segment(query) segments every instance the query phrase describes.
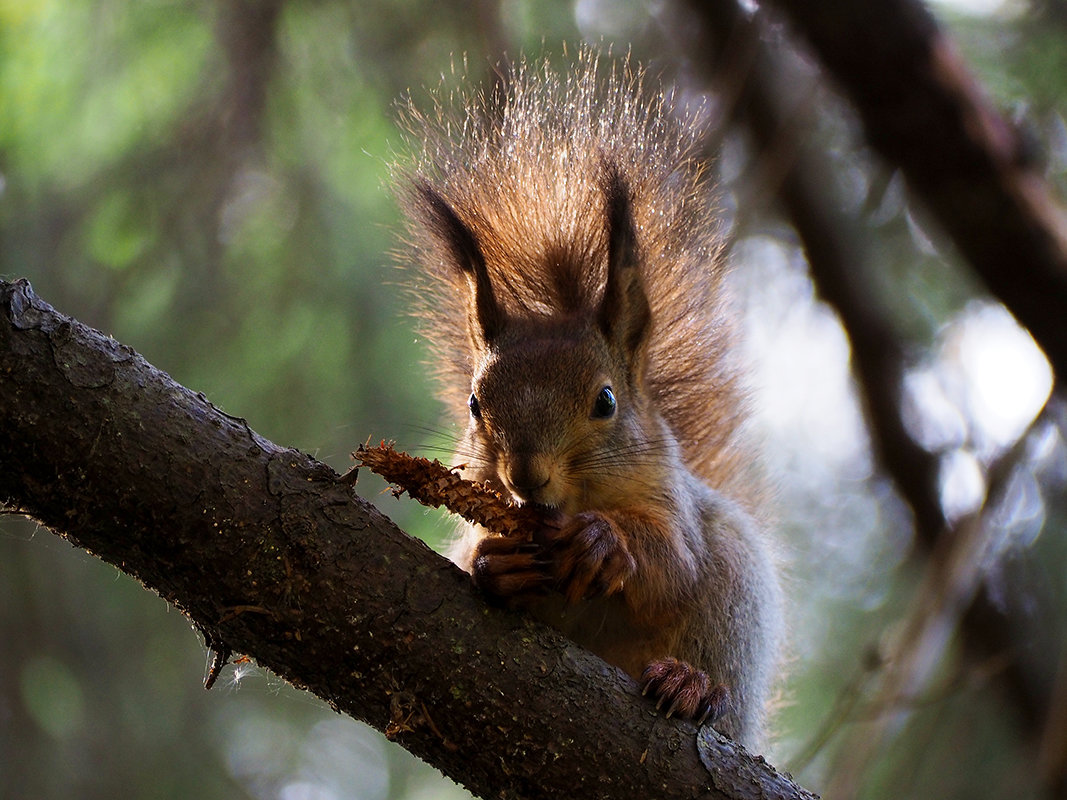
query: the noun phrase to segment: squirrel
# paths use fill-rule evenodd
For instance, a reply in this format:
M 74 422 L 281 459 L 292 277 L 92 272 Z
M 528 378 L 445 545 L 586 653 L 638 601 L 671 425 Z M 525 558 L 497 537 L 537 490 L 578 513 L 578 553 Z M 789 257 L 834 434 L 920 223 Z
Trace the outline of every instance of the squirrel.
M 438 100 L 430 116 L 407 104 L 404 123 L 421 153 L 403 168 L 401 198 L 408 220 L 405 259 L 414 270 L 422 333 L 429 339 L 444 401 L 465 427 L 455 452 L 463 475 L 542 511 L 544 523 L 531 537 L 500 537 L 472 524 L 464 525 L 448 554 L 487 595 L 526 610 L 634 677 L 667 713 L 711 723 L 720 732 L 751 748 L 759 742 L 782 639 L 782 600 L 774 553 L 759 517 L 760 493 L 751 474 L 756 454 L 744 438 L 745 402 L 723 282 L 725 270 L 709 186 L 698 152 L 703 130 L 695 116 L 676 117 L 668 95 L 645 91 L 643 71 L 625 60 L 603 77 L 598 55 L 586 49 L 572 70 L 560 75 L 545 62 L 512 64 L 502 85 L 488 95 L 474 93 L 455 106 Z

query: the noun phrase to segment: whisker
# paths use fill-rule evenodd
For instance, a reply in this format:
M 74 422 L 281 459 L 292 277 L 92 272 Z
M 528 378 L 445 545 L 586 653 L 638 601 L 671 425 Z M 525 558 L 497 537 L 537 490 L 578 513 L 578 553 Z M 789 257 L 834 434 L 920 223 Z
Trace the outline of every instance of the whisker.
M 635 443 L 628 445 L 597 451 L 575 458 L 569 462 L 572 468 L 581 470 L 599 468 L 616 464 L 638 465 L 654 463 L 664 452 L 668 452 L 675 446 L 669 439 L 661 439 Z M 579 445 L 572 449 L 578 449 Z

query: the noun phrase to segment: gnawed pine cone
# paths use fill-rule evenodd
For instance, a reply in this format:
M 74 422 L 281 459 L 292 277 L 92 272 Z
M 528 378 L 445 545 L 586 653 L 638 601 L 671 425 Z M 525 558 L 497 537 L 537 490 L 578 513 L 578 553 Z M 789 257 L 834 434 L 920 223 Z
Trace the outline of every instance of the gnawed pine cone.
M 395 450 L 392 443 L 381 442 L 376 448 L 360 445 L 352 455 L 358 466 L 365 466 L 395 485 L 392 493 L 398 497 L 405 491 L 414 499 L 425 505 L 435 507 L 443 506 L 473 523 L 480 525 L 493 532 L 507 536 L 530 534 L 541 522 L 541 513 L 531 508 L 512 505 L 496 491 L 482 484 L 466 480 L 438 461 L 414 456 Z

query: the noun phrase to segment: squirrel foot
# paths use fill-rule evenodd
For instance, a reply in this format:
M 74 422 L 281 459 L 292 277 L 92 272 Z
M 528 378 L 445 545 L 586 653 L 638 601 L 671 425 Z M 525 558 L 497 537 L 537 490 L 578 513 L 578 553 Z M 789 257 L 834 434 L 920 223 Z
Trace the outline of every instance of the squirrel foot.
M 523 537 L 491 536 L 480 541 L 474 554 L 472 576 L 475 584 L 489 595 L 497 598 L 520 601 L 525 597 L 536 597 L 545 595 L 553 584 L 550 564 L 544 556 L 542 547 Z
M 726 714 L 730 700 L 729 688 L 723 684 L 712 684 L 710 677 L 704 672 L 680 660 L 669 657 L 649 663 L 641 676 L 642 694 L 657 698 L 657 709 L 667 706 L 666 717 L 674 715 L 693 720 L 698 724 L 715 722 Z
M 571 603 L 598 596 L 609 596 L 622 590 L 625 583 L 636 571 L 636 562 L 625 544 L 625 540 L 611 519 L 595 511 L 589 511 L 561 518 L 547 520 L 539 533 L 548 554 L 556 587 Z

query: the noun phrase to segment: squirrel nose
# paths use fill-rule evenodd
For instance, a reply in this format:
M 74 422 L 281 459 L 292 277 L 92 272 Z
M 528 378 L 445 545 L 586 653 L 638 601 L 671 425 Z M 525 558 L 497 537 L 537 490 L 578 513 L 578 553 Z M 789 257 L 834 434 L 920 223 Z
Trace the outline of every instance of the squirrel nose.
M 509 459 L 506 465 L 504 478 L 509 490 L 520 500 L 524 502 L 537 502 L 543 499 L 542 492 L 551 480 L 551 466 L 549 458 L 535 454 L 518 454 Z

